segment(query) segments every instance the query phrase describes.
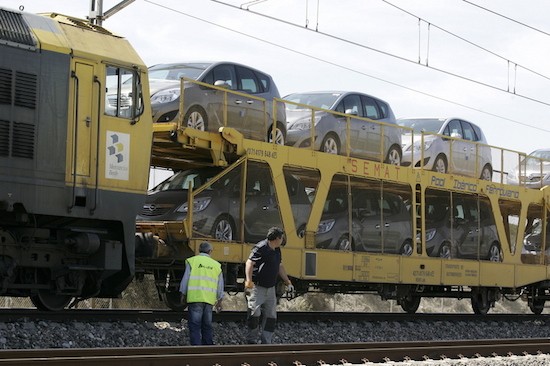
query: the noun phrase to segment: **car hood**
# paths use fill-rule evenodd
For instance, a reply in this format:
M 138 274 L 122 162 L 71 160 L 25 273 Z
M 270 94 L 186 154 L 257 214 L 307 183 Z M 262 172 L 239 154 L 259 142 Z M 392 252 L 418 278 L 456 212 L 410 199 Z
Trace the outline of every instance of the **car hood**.
M 149 81 L 150 91 L 151 95 L 152 95 L 161 90 L 172 88 L 179 87 L 181 81 L 177 80 L 170 80 L 156 79 L 152 79 L 150 80 Z
M 286 113 L 287 123 L 290 124 L 294 123 L 298 120 L 311 116 L 311 110 L 309 109 L 286 109 Z M 315 111 L 315 116 L 322 114 L 327 112 Z

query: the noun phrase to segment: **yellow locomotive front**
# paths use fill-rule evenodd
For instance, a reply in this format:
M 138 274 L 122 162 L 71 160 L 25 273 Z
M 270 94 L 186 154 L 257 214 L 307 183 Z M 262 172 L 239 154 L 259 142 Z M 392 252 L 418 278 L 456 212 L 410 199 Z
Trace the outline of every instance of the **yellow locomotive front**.
M 57 14 L 36 15 L 0 9 L 0 220 L 1 254 L 0 258 L 1 296 L 29 296 L 39 309 L 62 310 L 71 300 L 92 297 L 117 297 L 132 279 L 134 272 L 134 232 L 135 216 L 143 201 L 149 168 L 152 125 L 146 68 L 138 55 L 126 40 L 86 21 Z

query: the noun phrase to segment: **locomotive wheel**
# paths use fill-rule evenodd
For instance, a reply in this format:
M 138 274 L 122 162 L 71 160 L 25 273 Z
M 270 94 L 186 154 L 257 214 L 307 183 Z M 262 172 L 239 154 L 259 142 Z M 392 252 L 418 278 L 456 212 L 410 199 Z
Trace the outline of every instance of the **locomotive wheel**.
M 60 295 L 52 293 L 46 290 L 39 290 L 37 294 L 29 296 L 31 300 L 38 310 L 45 311 L 58 311 L 62 310 L 70 303 L 73 298 L 68 295 Z
M 481 289 L 479 291 L 475 291 L 472 295 L 471 300 L 472 308 L 475 314 L 480 315 L 486 315 L 491 307 L 491 303 L 488 299 L 488 295 L 487 290 Z
M 545 304 L 545 300 L 543 299 L 533 299 L 533 302 L 529 304 L 529 307 L 533 314 L 539 315 L 543 312 Z
M 178 291 L 173 291 L 169 292 L 164 292 L 161 296 L 163 301 L 167 307 L 174 311 L 184 311 L 184 310 L 187 306 L 187 304 L 182 304 L 181 299 L 181 293 Z
M 409 314 L 414 314 L 418 309 L 421 301 L 421 297 L 417 296 L 408 296 L 401 299 L 400 300 L 400 304 L 403 310 Z

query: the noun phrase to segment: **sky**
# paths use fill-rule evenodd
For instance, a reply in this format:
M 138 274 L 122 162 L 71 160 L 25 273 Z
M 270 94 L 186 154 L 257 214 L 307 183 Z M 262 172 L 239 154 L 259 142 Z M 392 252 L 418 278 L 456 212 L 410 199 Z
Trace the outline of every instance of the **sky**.
M 550 3 L 544 0 L 266 0 L 257 2 L 228 0 L 137 0 L 103 22 L 104 27 L 128 39 L 148 66 L 160 63 L 194 61 L 235 61 L 260 69 L 273 77 L 282 96 L 295 92 L 322 90 L 351 90 L 367 93 L 387 101 L 397 117 L 460 117 L 478 124 L 482 129 L 490 145 L 528 153 L 536 149 L 550 146 L 550 25 L 548 18 Z M 2 0 L 2 6 L 34 13 L 53 12 L 84 18 L 89 14 L 91 0 Z M 108 10 L 120 1 L 104 0 L 103 11 Z

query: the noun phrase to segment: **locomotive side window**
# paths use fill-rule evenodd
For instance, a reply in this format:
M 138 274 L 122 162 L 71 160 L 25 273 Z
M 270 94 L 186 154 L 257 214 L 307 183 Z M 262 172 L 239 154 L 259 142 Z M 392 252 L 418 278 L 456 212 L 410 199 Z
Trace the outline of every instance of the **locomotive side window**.
M 130 69 L 114 66 L 107 66 L 106 96 L 105 101 L 105 114 L 108 115 L 133 120 L 143 113 L 143 103 L 141 83 L 138 71 Z

